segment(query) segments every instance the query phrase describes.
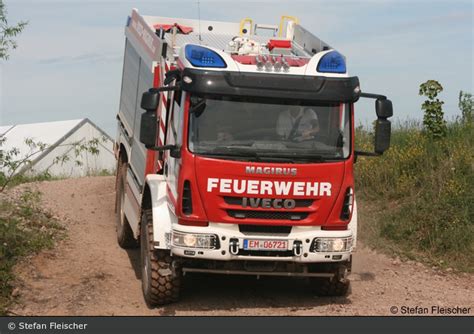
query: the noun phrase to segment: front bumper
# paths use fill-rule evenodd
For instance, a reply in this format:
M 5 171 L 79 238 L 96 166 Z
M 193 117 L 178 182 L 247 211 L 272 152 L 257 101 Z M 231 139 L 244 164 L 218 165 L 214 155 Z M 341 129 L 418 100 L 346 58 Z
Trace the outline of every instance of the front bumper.
M 345 251 L 331 252 L 319 252 L 314 250 L 313 241 L 316 238 L 339 238 L 348 240 L 352 240 L 353 235 L 351 230 L 338 231 L 331 231 L 321 230 L 318 226 L 304 227 L 300 227 L 294 226 L 289 234 L 251 233 L 244 233 L 239 231 L 239 225 L 218 223 L 209 223 L 208 227 L 200 227 L 186 226 L 175 224 L 172 225 L 172 231 L 168 239 L 168 245 L 173 255 L 185 258 L 228 261 L 238 260 L 251 261 L 281 261 L 301 263 L 324 263 L 332 262 L 349 261 L 352 250 L 352 246 L 348 246 Z M 218 240 L 218 246 L 214 249 L 187 247 L 180 246 L 173 243 L 173 232 L 181 233 L 212 234 L 217 236 Z M 283 251 L 254 251 L 250 252 L 243 249 L 244 239 L 280 240 L 287 241 L 288 245 L 287 249 Z

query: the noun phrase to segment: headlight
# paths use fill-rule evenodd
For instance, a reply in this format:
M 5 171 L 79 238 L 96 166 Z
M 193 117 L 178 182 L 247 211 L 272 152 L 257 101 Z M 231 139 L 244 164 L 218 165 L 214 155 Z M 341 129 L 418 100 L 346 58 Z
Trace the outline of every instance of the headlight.
M 194 247 L 196 244 L 197 239 L 195 235 L 191 234 L 184 234 L 184 236 L 182 238 L 184 242 L 185 245 L 189 247 Z M 179 242 L 181 238 L 182 237 L 178 237 Z
M 337 252 L 342 251 L 345 249 L 345 244 L 343 240 L 341 239 L 335 239 L 334 241 L 333 239 L 332 245 L 333 251 Z
M 316 252 L 343 252 L 350 251 L 352 247 L 352 236 L 347 238 L 315 238 L 309 251 Z
M 172 238 L 174 246 L 183 247 L 195 248 L 210 249 L 219 249 L 219 241 L 217 235 L 213 234 L 188 233 L 174 231 L 173 232 Z

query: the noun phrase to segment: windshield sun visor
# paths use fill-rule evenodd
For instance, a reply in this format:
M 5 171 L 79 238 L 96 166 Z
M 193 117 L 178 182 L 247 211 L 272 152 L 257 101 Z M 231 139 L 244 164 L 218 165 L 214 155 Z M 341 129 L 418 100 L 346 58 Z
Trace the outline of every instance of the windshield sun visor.
M 193 69 L 185 69 L 183 72 L 183 78 L 189 78 L 182 81 L 182 89 L 186 91 L 198 94 L 241 96 L 273 98 L 294 99 L 333 102 L 353 103 L 358 100 L 360 93 L 358 77 L 337 78 L 333 77 L 315 76 L 300 76 L 298 75 L 286 76 L 268 74 L 212 71 Z

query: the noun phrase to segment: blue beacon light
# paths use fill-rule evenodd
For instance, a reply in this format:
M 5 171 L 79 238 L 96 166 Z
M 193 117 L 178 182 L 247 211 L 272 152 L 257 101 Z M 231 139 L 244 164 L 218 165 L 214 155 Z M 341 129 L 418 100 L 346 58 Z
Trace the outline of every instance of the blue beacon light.
M 323 56 L 320 60 L 317 69 L 318 72 L 325 73 L 339 73 L 341 74 L 346 73 L 346 65 L 344 57 L 340 53 L 336 51 L 331 51 Z
M 220 68 L 226 68 L 227 66 L 225 62 L 219 54 L 212 50 L 201 46 L 189 44 L 185 48 L 185 56 L 188 61 L 195 67 Z

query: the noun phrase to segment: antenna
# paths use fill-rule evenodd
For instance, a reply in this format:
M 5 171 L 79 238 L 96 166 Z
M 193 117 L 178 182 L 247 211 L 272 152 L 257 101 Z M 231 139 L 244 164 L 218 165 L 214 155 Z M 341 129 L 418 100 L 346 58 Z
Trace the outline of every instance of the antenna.
M 200 0 L 197 0 L 198 16 L 198 29 L 199 41 L 202 42 L 201 31 L 201 26 L 200 9 Z

